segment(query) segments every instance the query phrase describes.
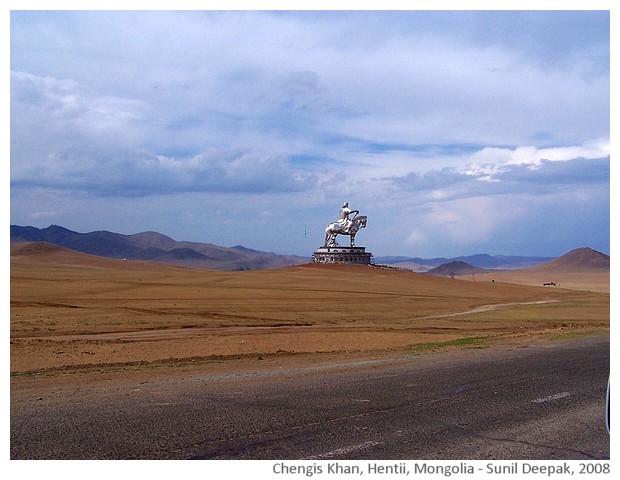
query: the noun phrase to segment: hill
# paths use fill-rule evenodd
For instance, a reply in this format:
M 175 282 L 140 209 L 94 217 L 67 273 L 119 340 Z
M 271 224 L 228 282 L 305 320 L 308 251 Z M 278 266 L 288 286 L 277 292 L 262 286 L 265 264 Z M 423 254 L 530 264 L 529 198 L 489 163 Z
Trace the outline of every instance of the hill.
M 548 273 L 574 272 L 575 273 L 597 271 L 610 272 L 610 256 L 587 247 L 581 247 L 573 250 L 562 256 L 550 261 L 528 269 L 533 272 Z
M 69 249 L 45 242 L 12 242 L 10 249 L 11 265 L 43 265 L 53 267 L 63 267 L 83 269 L 120 269 L 124 270 L 165 271 L 161 269 L 176 269 L 176 265 L 168 265 L 161 262 L 141 261 L 137 260 L 129 261 L 84 253 Z
M 434 268 L 424 273 L 431 275 L 448 276 L 459 276 L 486 273 L 490 270 L 477 267 L 462 261 L 452 261 Z
M 11 225 L 11 243 L 26 242 L 43 242 L 87 254 L 117 259 L 142 260 L 187 267 L 223 270 L 251 270 L 270 269 L 306 263 L 310 260 L 307 258 L 257 251 L 238 246 L 228 248 L 206 243 L 178 241 L 157 232 L 144 232 L 132 235 L 126 235 L 105 231 L 98 231 L 86 233 L 77 233 L 55 224 L 43 229 Z
M 476 281 L 502 282 L 536 286 L 541 286 L 593 291 L 610 293 L 610 256 L 586 247 L 573 250 L 560 257 L 533 267 L 515 270 L 494 271 L 489 273 L 476 275 Z M 468 278 L 463 274 L 462 279 Z

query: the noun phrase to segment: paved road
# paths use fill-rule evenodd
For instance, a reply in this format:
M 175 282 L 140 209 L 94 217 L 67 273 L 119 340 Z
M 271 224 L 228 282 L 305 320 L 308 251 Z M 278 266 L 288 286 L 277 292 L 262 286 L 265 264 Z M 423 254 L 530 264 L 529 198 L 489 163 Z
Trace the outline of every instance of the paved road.
M 122 458 L 185 459 L 608 459 L 610 444 L 605 422 L 605 400 L 610 358 L 609 338 L 589 338 L 575 341 L 518 348 L 439 353 L 392 359 L 234 375 L 198 375 L 107 389 L 104 396 L 96 392 L 76 392 L 47 401 L 11 402 L 11 458 L 101 459 Z

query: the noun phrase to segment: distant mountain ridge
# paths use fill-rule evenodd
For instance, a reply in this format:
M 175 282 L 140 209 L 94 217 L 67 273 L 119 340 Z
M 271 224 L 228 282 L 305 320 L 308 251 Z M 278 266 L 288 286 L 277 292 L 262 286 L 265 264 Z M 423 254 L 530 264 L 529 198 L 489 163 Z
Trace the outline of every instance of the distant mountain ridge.
M 165 235 L 155 232 L 146 232 L 130 235 L 126 235 L 105 231 L 97 231 L 86 233 L 78 233 L 57 225 L 41 229 L 35 227 L 10 225 L 11 242 L 46 242 L 83 253 L 111 258 L 134 260 L 145 260 L 181 266 L 222 270 L 253 270 L 277 268 L 310 262 L 308 258 L 257 251 L 240 246 L 230 247 L 223 247 L 207 243 L 177 241 Z
M 511 270 L 532 267 L 552 260 L 556 257 L 524 256 L 513 256 L 501 255 L 493 256 L 486 254 L 478 254 L 469 256 L 462 256 L 451 258 L 440 257 L 438 258 L 426 259 L 415 257 L 414 258 L 399 256 L 376 257 L 375 262 L 379 264 L 385 264 L 396 267 L 410 269 L 419 272 L 427 272 L 442 265 L 452 262 L 463 262 L 467 264 L 471 267 L 475 267 L 483 269 L 494 269 Z
M 610 256 L 587 247 L 580 247 L 569 252 L 561 256 L 535 266 L 518 269 L 512 269 L 524 272 L 541 274 L 588 273 L 599 273 L 610 272 Z M 479 268 L 461 261 L 451 261 L 425 272 L 427 274 L 445 276 L 461 276 L 479 274 L 502 271 L 499 269 L 487 269 Z
M 109 258 L 141 260 L 184 266 L 221 270 L 253 270 L 278 268 L 311 262 L 311 258 L 257 251 L 240 245 L 225 247 L 207 243 L 177 241 L 165 235 L 151 231 L 128 235 L 104 231 L 78 233 L 57 225 L 41 229 L 35 227 L 10 225 L 11 242 L 44 242 L 80 252 Z M 375 257 L 375 264 L 381 264 L 439 275 L 467 275 L 492 270 L 509 270 L 524 269 L 552 271 L 610 270 L 610 256 L 583 246 L 560 257 L 494 256 L 483 254 L 451 258 L 438 258 L 428 259 L 404 257 Z

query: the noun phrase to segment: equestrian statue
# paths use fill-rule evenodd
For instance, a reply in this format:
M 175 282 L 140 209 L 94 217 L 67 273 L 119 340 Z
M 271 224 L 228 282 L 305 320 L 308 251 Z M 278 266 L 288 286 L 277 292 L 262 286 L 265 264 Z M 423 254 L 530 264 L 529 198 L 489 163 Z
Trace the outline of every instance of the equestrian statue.
M 350 236 L 350 246 L 355 248 L 355 236 L 358 230 L 366 227 L 367 217 L 368 216 L 360 215 L 358 217 L 359 211 L 350 209 L 348 202 L 345 202 L 340 211 L 340 217 L 338 221 L 330 224 L 326 229 L 325 234 L 325 247 L 334 247 L 338 246 L 336 238 L 338 234 Z M 348 217 L 353 214 L 352 218 Z

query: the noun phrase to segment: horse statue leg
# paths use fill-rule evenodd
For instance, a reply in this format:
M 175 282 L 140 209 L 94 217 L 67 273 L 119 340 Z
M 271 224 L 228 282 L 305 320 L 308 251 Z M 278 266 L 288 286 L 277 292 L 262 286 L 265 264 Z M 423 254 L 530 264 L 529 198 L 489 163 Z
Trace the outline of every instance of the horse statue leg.
M 330 246 L 332 235 L 329 229 L 327 229 L 325 235 L 325 242 L 324 246 Z
M 326 229 L 325 238 L 325 245 L 323 246 L 330 247 L 336 246 L 336 240 L 337 232 L 333 229 L 331 225 Z

